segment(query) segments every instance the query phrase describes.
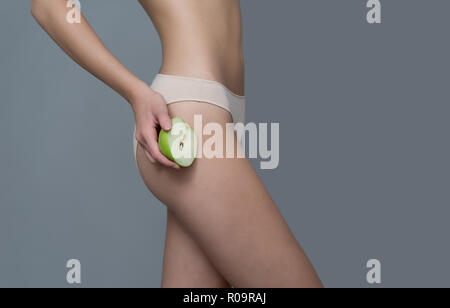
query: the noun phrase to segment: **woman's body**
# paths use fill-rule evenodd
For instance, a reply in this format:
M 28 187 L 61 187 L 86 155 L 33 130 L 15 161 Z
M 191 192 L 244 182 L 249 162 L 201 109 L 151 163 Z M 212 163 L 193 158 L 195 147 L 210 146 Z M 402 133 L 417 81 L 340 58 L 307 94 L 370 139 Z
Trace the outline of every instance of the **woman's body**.
M 65 22 L 66 9 L 64 0 L 52 5 L 46 0 L 33 0 L 32 12 L 41 25 L 72 58 L 123 96 L 132 106 L 136 120 L 136 137 L 139 143 L 136 158 L 141 175 L 147 186 L 168 208 L 168 217 L 162 287 L 309 287 L 321 287 L 320 281 L 261 181 L 247 159 L 198 159 L 193 166 L 182 170 L 162 156 L 157 147 L 156 130 L 159 124 L 166 130 L 170 129 L 170 117 L 180 116 L 193 127 L 194 114 L 202 114 L 203 124 L 214 122 L 224 126 L 233 121 L 230 112 L 211 104 L 189 101 L 173 103 L 167 106 L 164 99 L 132 74 L 118 62 L 100 42 L 85 20 L 79 25 L 71 25 Z M 163 52 L 163 61 L 160 72 L 164 74 L 191 77 L 217 81 L 238 95 L 244 95 L 244 68 L 239 0 L 140 0 L 141 4 L 153 21 L 161 37 Z

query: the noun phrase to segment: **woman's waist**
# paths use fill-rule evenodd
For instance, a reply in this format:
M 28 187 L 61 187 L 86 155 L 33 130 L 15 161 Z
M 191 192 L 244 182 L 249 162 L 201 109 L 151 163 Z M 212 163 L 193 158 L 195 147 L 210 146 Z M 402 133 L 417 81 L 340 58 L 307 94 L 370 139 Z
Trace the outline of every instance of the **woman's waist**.
M 163 42 L 163 60 L 160 73 L 170 75 L 174 75 L 197 78 L 215 81 L 219 82 L 235 93 L 240 95 L 244 95 L 244 82 L 245 70 L 243 54 L 241 46 L 230 46 L 221 49 L 220 47 L 191 41 L 186 43 L 180 42 L 173 42 L 171 43 Z
M 244 83 L 245 75 L 243 65 L 242 67 L 236 66 L 235 68 L 229 67 L 223 67 L 223 66 L 213 62 L 199 61 L 189 61 L 182 59 L 177 61 L 165 59 L 167 60 L 164 60 L 159 73 L 165 75 L 178 76 L 191 78 L 195 78 L 217 82 L 221 84 L 237 95 L 244 96 Z

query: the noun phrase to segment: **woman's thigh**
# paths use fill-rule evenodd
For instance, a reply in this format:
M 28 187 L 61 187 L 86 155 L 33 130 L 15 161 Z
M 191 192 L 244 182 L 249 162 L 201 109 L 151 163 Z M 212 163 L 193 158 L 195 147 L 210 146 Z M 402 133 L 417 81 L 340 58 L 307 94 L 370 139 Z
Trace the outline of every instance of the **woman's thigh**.
M 226 281 L 214 267 L 199 246 L 172 212 L 168 209 L 167 214 L 167 219 L 166 242 L 164 254 L 162 280 L 162 288 L 226 288 L 231 286 Z
M 320 287 L 321 284 L 315 272 L 258 176 L 247 159 L 238 158 L 216 159 L 199 158 L 190 168 L 179 170 L 168 169 L 160 165 L 150 163 L 139 148 L 137 158 L 143 180 L 152 193 L 166 205 L 182 224 L 223 277 L 235 287 Z M 203 125 L 210 123 L 219 123 L 226 132 L 226 123 L 231 122 L 230 113 L 211 104 L 192 102 L 183 102 L 169 105 L 169 112 L 172 117 L 179 116 L 194 128 L 194 115 L 202 115 Z M 203 142 L 209 137 L 204 136 Z

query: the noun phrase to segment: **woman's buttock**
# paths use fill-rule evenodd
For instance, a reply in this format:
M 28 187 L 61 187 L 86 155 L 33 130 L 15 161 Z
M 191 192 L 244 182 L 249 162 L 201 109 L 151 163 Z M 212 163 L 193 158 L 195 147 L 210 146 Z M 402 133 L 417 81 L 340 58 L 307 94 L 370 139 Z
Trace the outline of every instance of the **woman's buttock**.
M 225 191 L 222 181 L 228 181 L 226 174 L 231 172 L 234 167 L 237 175 L 243 163 L 243 155 L 238 144 L 234 129 L 236 123 L 245 123 L 245 98 L 234 93 L 221 84 L 215 81 L 179 76 L 158 74 L 151 85 L 154 90 L 162 95 L 168 104 L 169 116 L 181 118 L 193 128 L 199 141 L 197 158 L 190 167 L 179 170 L 173 170 L 158 164 L 152 164 L 147 158 L 140 145 L 134 140 L 135 153 L 136 161 L 144 181 L 153 194 L 167 205 L 179 206 L 180 202 L 189 200 L 193 203 L 198 203 L 195 198 L 205 193 L 215 191 L 217 196 Z M 204 196 L 203 200 L 208 200 L 208 196 Z
M 212 158 L 203 153 L 211 148 L 205 149 L 212 144 L 207 141 L 214 136 L 215 140 L 225 145 L 227 141 L 227 136 L 233 136 L 234 153 L 237 153 L 237 140 L 232 126 L 233 120 L 230 112 L 220 107 L 208 103 L 192 101 L 184 101 L 168 105 L 170 117 L 180 117 L 194 129 L 196 134 L 202 141 L 199 145 L 199 151 L 202 151 L 201 156 L 196 159 L 192 166 L 178 170 L 171 169 L 157 163 L 153 164 L 147 158 L 141 146 L 137 145 L 136 158 L 137 164 L 144 182 L 155 196 L 169 207 L 178 207 L 181 203 L 199 204 L 205 200 L 220 198 L 220 194 L 229 194 L 226 183 L 238 180 L 230 178 L 231 174 L 238 175 L 241 168 L 247 168 L 247 160 L 240 158 L 226 158 L 226 146 L 222 147 L 222 158 Z M 205 127 L 212 123 L 216 128 L 220 127 L 221 132 L 209 131 L 210 135 L 205 134 Z

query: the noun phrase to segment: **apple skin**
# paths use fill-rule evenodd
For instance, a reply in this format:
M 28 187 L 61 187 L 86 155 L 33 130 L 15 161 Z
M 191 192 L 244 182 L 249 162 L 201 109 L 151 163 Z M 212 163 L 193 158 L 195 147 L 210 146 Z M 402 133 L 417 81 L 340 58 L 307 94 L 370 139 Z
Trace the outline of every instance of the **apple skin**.
M 176 161 L 171 152 L 170 133 L 170 131 L 165 131 L 161 129 L 158 140 L 159 150 L 160 148 L 161 153 L 169 159 L 177 164 L 182 167 L 189 167 L 193 162 L 191 164 L 187 165 L 182 165 L 178 162 Z M 185 123 L 182 118 L 176 117 L 172 119 L 172 127 L 179 123 Z M 186 125 L 189 127 L 188 123 Z M 196 138 L 195 136 L 194 134 L 194 138 Z

